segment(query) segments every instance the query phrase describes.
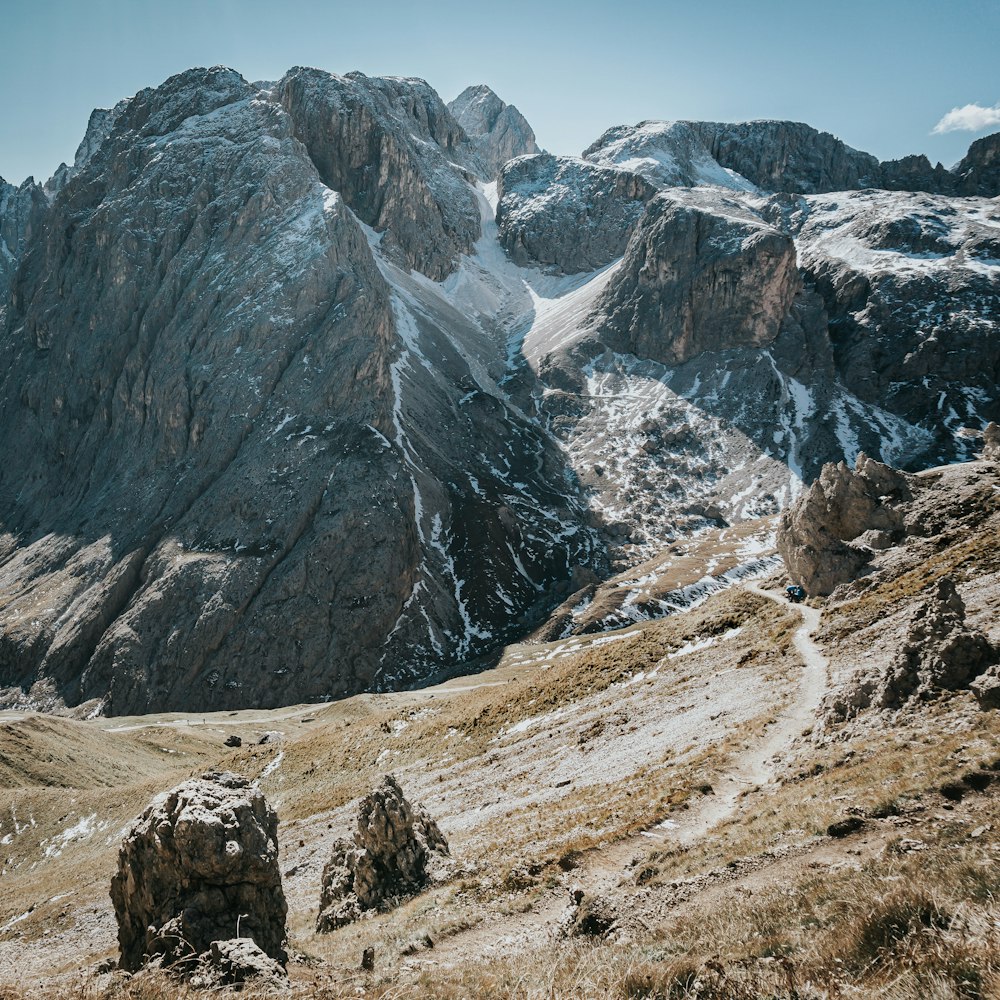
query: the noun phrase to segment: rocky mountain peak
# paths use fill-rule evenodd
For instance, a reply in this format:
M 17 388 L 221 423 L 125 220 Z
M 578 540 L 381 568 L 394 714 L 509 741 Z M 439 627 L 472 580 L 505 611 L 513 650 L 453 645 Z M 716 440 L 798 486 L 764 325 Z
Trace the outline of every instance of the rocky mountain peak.
M 47 205 L 43 189 L 30 177 L 16 187 L 0 177 L 0 324 L 2 324 L 8 290 L 18 263 L 28 243 L 40 229 Z
M 506 104 L 489 86 L 480 84 L 468 87 L 448 105 L 450 111 L 469 137 L 479 154 L 487 179 L 493 179 L 506 162 L 517 156 L 539 152 L 534 133 L 529 124 L 515 106 Z
M 361 221 L 382 235 L 382 244 L 399 262 L 440 281 L 456 268 L 459 254 L 470 252 L 480 233 L 480 208 L 467 182 L 468 173 L 454 162 L 464 157 L 470 161 L 475 156 L 462 131 L 438 97 L 424 81 L 401 78 L 372 78 L 360 73 L 339 76 L 315 69 L 296 67 L 275 86 L 275 97 L 291 118 L 295 135 L 305 146 L 324 184 L 339 193 Z
M 990 198 L 1000 195 L 1000 131 L 973 141 L 966 155 L 956 167 L 954 172 L 958 180 L 956 193 L 967 195 L 975 195 Z

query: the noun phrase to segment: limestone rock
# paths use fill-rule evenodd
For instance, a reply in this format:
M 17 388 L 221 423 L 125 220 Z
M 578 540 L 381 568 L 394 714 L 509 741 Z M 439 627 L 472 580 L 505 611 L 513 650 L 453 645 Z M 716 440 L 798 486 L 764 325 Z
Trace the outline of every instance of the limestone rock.
M 0 176 L 0 323 L 2 323 L 7 295 L 18 263 L 31 239 L 39 232 L 48 206 L 43 190 L 30 177 L 19 186 L 10 185 Z
M 249 938 L 212 941 L 209 951 L 202 955 L 191 977 L 191 985 L 216 989 L 247 984 L 260 988 L 280 989 L 288 986 L 288 978 L 283 965 L 265 953 Z
M 960 195 L 993 198 L 1000 196 L 1000 131 L 973 141 L 966 155 L 953 170 L 956 178 L 955 193 Z
M 329 636 L 351 617 L 339 655 L 357 675 L 373 673 L 379 647 L 409 595 L 408 563 L 415 539 L 397 459 L 374 446 L 372 426 L 392 433 L 391 362 L 396 346 L 388 292 L 351 210 L 322 185 L 286 114 L 228 69 L 190 71 L 132 99 L 81 170 L 50 206 L 44 237 L 33 239 L 18 269 L 3 339 L 2 450 L 9 460 L 0 469 L 0 507 L 5 531 L 16 532 L 24 547 L 3 565 L 4 580 L 21 579 L 20 595 L 3 583 L 5 609 L 44 590 L 52 610 L 0 635 L 0 678 L 26 688 L 39 676 L 53 678 L 68 703 L 100 696 L 110 711 L 145 710 L 150 704 L 235 699 L 248 683 L 258 705 L 287 696 L 289 681 L 316 688 L 297 697 L 319 699 L 350 678 L 330 675 Z M 330 616 L 331 567 L 349 537 L 369 553 L 337 567 L 337 601 Z M 375 493 L 384 535 L 358 531 Z M 345 502 L 355 491 L 367 494 L 364 506 Z M 323 593 L 322 625 L 311 622 Z
M 994 664 L 985 671 L 971 683 L 970 687 L 980 707 L 984 710 L 994 710 L 1000 708 L 1000 665 Z
M 446 238 L 448 212 L 474 212 L 463 247 L 479 232 L 480 206 L 473 189 L 447 158 L 464 156 L 465 135 L 433 93 L 419 81 L 335 78 L 302 70 L 275 87 L 302 120 L 229 69 L 191 70 L 131 99 L 97 129 L 74 177 L 59 191 L 18 263 L 0 335 L 0 689 L 52 684 L 65 705 L 98 699 L 109 714 L 206 707 L 218 710 L 324 700 L 375 687 L 393 687 L 486 652 L 523 627 L 519 619 L 597 548 L 593 530 L 575 530 L 584 514 L 560 451 L 542 428 L 501 391 L 483 360 L 496 341 L 398 267 L 402 246 L 451 260 L 459 245 Z M 358 217 L 367 205 L 388 226 L 375 252 Z M 310 140 L 318 162 L 344 185 L 344 196 L 326 187 L 299 134 Z M 396 179 L 369 183 L 374 162 Z M 412 287 L 402 295 L 381 269 Z M 395 175 L 382 153 L 407 167 Z M 324 146 L 326 122 L 338 144 Z
M 949 192 L 954 186 L 954 176 L 940 163 L 933 167 L 925 154 L 914 154 L 890 161 L 883 161 L 880 166 L 881 180 L 880 187 L 890 190 L 939 192 Z
M 421 805 L 409 803 L 393 776 L 386 776 L 381 785 L 360 803 L 353 841 L 341 839 L 335 843 L 330 859 L 324 867 L 317 930 L 328 931 L 354 921 L 365 911 L 387 908 L 400 898 L 421 890 L 428 883 L 428 864 L 433 855 L 448 855 L 447 841 L 435 822 Z
M 598 167 L 583 160 L 540 154 L 517 158 L 499 173 L 497 219 L 499 238 L 511 259 L 522 266 L 542 266 L 565 274 L 598 269 L 622 255 L 648 201 L 657 193 L 653 185 L 637 174 L 619 169 Z
M 809 594 L 828 595 L 840 584 L 852 580 L 871 558 L 871 549 L 857 542 L 869 531 L 887 533 L 889 539 L 897 539 L 903 530 L 904 518 L 897 505 L 910 497 L 906 476 L 860 453 L 853 471 L 844 462 L 824 465 L 819 477 L 781 517 L 777 533 L 777 546 L 792 581 L 804 587 Z M 878 547 L 885 547 L 885 539 L 881 539 Z
M 982 455 L 983 459 L 994 461 L 1000 461 L 1000 425 L 992 421 L 985 428 L 983 433 L 984 445 Z
M 852 148 L 834 136 L 800 122 L 760 120 L 737 123 L 700 122 L 692 124 L 715 160 L 724 167 L 737 172 L 762 189 L 795 193 L 815 193 L 849 190 L 877 185 L 880 175 L 879 161 L 869 154 Z
M 720 164 L 711 154 L 699 130 L 699 123 L 679 121 L 672 122 L 644 121 L 635 126 L 619 126 L 609 129 L 582 154 L 584 158 L 602 166 L 626 169 L 641 175 L 658 188 L 709 185 L 741 191 L 752 191 L 754 186 L 748 179 Z
M 88 163 L 111 133 L 118 116 L 130 105 L 130 99 L 124 99 L 110 109 L 95 109 L 91 114 L 85 134 L 78 147 L 72 165 L 61 164 L 54 174 L 44 185 L 45 193 L 50 199 L 55 197 Z
M 879 406 L 926 430 L 929 456 L 943 462 L 973 459 L 973 442 L 956 437 L 951 411 L 968 421 L 1000 420 L 1000 346 L 991 317 L 1000 315 L 1000 286 L 987 263 L 1000 257 L 1000 206 L 987 202 L 971 203 L 958 209 L 953 199 L 934 195 L 864 191 L 854 193 L 812 196 L 801 200 L 794 234 L 803 277 L 821 296 L 828 318 L 837 373 L 845 386 L 862 400 Z
M 873 696 L 874 705 L 881 708 L 898 708 L 910 699 L 927 700 L 945 690 L 961 690 L 966 688 L 989 667 L 997 663 L 998 653 L 986 636 L 965 626 L 965 606 L 950 577 L 943 577 L 937 581 L 933 594 L 914 611 L 908 626 L 906 638 Z M 990 699 L 985 684 L 981 694 Z
M 960 196 L 996 197 L 1000 192 L 1000 133 L 984 137 L 972 143 L 966 156 L 952 171 L 939 164 L 933 167 L 923 154 L 882 162 L 870 154 L 850 147 L 837 137 L 803 123 L 778 120 L 759 120 L 733 123 L 692 121 L 645 121 L 633 126 L 617 126 L 608 130 L 582 154 L 595 162 L 620 165 L 635 170 L 661 186 L 694 186 L 708 184 L 740 190 L 752 189 L 799 194 L 819 194 L 872 188 Z
M 111 896 L 118 922 L 122 969 L 133 972 L 155 955 L 167 966 L 212 951 L 214 942 L 247 937 L 268 957 L 283 966 L 286 961 L 285 942 L 286 905 L 278 864 L 277 817 L 257 787 L 231 772 L 208 772 L 156 798 L 129 829 L 119 850 L 118 867 L 111 885 Z M 219 948 L 220 959 L 243 945 L 239 944 Z
M 761 189 L 774 192 L 811 193 L 852 189 L 877 184 L 880 174 L 877 158 L 850 147 L 832 135 L 798 122 L 764 120 L 734 123 L 688 121 L 668 122 L 646 121 L 634 126 L 620 126 L 609 130 L 582 155 L 599 163 L 615 163 L 640 172 L 661 186 L 692 186 L 708 184 L 740 190 Z
M 517 108 L 502 101 L 487 85 L 474 85 L 467 88 L 454 100 L 448 103 L 448 108 L 470 139 L 482 164 L 484 180 L 493 180 L 505 164 L 516 157 L 539 152 L 532 128 Z
M 745 346 L 761 347 L 775 340 L 800 287 L 793 241 L 729 197 L 709 190 L 664 192 L 653 199 L 629 243 L 622 263 L 597 302 L 595 322 L 603 341 L 614 350 L 624 351 L 667 364 L 681 363 L 705 351 Z
M 459 253 L 470 252 L 480 233 L 480 210 L 464 176 L 452 162 L 472 154 L 466 135 L 433 90 L 422 80 L 368 77 L 359 73 L 338 76 L 314 69 L 295 68 L 276 85 L 276 96 L 293 120 L 295 136 L 304 143 L 325 185 L 338 192 L 361 220 L 383 235 L 383 246 L 396 252 L 402 264 L 439 281 L 455 269 Z

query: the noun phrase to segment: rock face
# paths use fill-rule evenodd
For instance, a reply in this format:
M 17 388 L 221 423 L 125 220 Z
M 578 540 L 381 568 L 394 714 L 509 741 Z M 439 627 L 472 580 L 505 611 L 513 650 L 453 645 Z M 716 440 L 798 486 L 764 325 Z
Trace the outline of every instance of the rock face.
M 496 387 L 455 308 L 442 313 L 431 291 L 394 265 L 404 245 L 435 256 L 448 227 L 434 208 L 424 229 L 414 205 L 441 192 L 419 173 L 461 130 L 421 85 L 293 72 L 277 90 L 305 124 L 229 69 L 190 71 L 131 98 L 55 200 L 19 262 L 0 340 L 0 524 L 0 688 L 50 680 L 68 705 L 99 698 L 109 713 L 322 700 L 425 675 L 446 660 L 468 660 L 498 642 L 595 548 L 556 446 Z M 317 158 L 346 156 L 342 182 L 361 212 L 369 196 L 385 225 L 405 225 L 374 250 L 345 199 L 325 186 L 299 135 L 312 141 Z M 412 201 L 358 160 L 357 133 L 412 171 Z M 451 207 L 473 204 L 478 232 L 480 207 L 472 188 L 447 166 L 463 194 Z M 344 145 L 325 149 L 323 121 L 344 131 Z
M 629 243 L 624 260 L 597 304 L 597 327 L 609 347 L 668 364 L 681 363 L 705 351 L 767 344 L 774 341 L 800 287 L 793 240 L 732 200 L 712 191 L 666 191 L 653 199 Z
M 47 202 L 41 188 L 30 178 L 17 188 L 0 178 L 0 322 L 2 322 L 11 280 L 27 244 L 40 229 L 47 209 Z
M 819 477 L 794 505 L 783 511 L 777 533 L 777 546 L 792 581 L 804 587 L 809 594 L 828 595 L 840 584 L 851 581 L 870 559 L 873 549 L 886 548 L 899 538 L 904 526 L 903 514 L 893 505 L 910 497 L 906 476 L 860 453 L 853 471 L 844 462 L 825 464 Z
M 638 173 L 658 188 L 682 186 L 689 187 L 708 185 L 750 192 L 754 186 L 747 178 L 727 168 L 713 158 L 698 126 L 702 123 L 683 122 L 644 121 L 635 126 L 619 126 L 609 129 L 582 154 L 584 158 L 600 165 L 625 169 Z
M 1000 132 L 979 138 L 971 144 L 966 155 L 955 168 L 954 173 L 956 178 L 955 193 L 960 195 L 996 198 L 1000 193 Z
M 768 191 L 808 194 L 855 189 L 878 185 L 880 173 L 879 161 L 869 154 L 853 149 L 834 136 L 798 122 L 763 120 L 738 123 L 697 122 L 691 124 L 714 159 L 725 168 L 735 171 L 758 187 Z
M 266 956 L 283 966 L 287 958 L 284 948 L 286 906 L 278 864 L 277 817 L 258 789 L 245 779 L 228 772 L 210 772 L 198 779 L 192 779 L 154 800 L 128 831 L 119 852 L 118 869 L 111 883 L 111 896 L 118 922 L 122 969 L 135 972 L 151 957 L 159 956 L 168 965 L 211 952 L 220 941 L 219 951 L 231 951 L 232 939 L 250 939 Z
M 1000 426 L 995 422 L 991 422 L 985 427 L 983 436 L 984 440 L 983 459 L 994 461 L 1000 461 Z
M 492 180 L 509 160 L 522 155 L 539 152 L 532 128 L 515 106 L 506 104 L 486 85 L 472 85 L 446 106 L 471 140 L 481 164 L 483 179 Z
M 73 164 L 69 166 L 64 163 L 59 166 L 52 177 L 44 185 L 45 194 L 52 200 L 70 180 L 84 168 L 110 134 L 120 113 L 129 106 L 130 101 L 126 98 L 110 109 L 95 109 L 91 114 L 85 134 L 76 151 Z
M 760 189 L 775 192 L 806 193 L 847 190 L 878 184 L 880 166 L 877 158 L 849 147 L 837 138 L 802 123 L 766 120 L 737 123 L 683 121 L 673 122 L 646 121 L 634 126 L 620 126 L 609 130 L 582 154 L 597 163 L 613 163 L 641 173 L 660 186 L 692 186 L 709 184 L 740 190 Z
M 448 855 L 448 844 L 437 825 L 421 805 L 408 803 L 393 776 L 386 776 L 381 786 L 360 803 L 353 841 L 341 839 L 335 843 L 331 857 L 324 868 L 317 930 L 328 931 L 354 921 L 365 911 L 386 908 L 402 897 L 423 889 L 428 881 L 428 862 L 433 854 Z
M 950 577 L 943 577 L 937 581 L 933 594 L 915 610 L 909 624 L 906 639 L 874 693 L 873 702 L 878 708 L 897 709 L 910 699 L 926 700 L 942 692 L 965 689 L 989 667 L 997 663 L 998 653 L 983 633 L 968 629 L 965 624 L 965 606 Z
M 20 594 L 4 587 L 6 612 L 44 592 L 53 597 L 44 607 L 74 608 L 62 630 L 44 616 L 0 636 L 0 674 L 22 686 L 32 673 L 53 677 L 70 703 L 103 692 L 112 711 L 187 700 L 193 686 L 237 693 L 242 680 L 207 660 L 220 651 L 231 664 L 252 655 L 258 692 L 266 702 L 288 684 L 287 672 L 322 635 L 302 620 L 317 585 L 330 602 L 334 575 L 318 580 L 365 514 L 344 507 L 345 495 L 360 488 L 386 505 L 381 520 L 392 544 L 367 535 L 368 554 L 355 565 L 336 568 L 336 608 L 388 632 L 407 597 L 407 554 L 415 543 L 406 493 L 390 478 L 400 462 L 370 447 L 378 427 L 392 434 L 391 362 L 396 349 L 389 297 L 359 227 L 342 201 L 322 186 L 280 106 L 256 100 L 255 91 L 231 70 L 209 70 L 184 75 L 134 97 L 90 161 L 54 201 L 43 237 L 33 242 L 17 274 L 2 347 L 4 361 L 3 454 L 21 456 L 0 473 L 4 529 L 17 533 L 22 547 L 0 569 L 5 579 L 21 579 Z M 254 652 L 271 629 L 286 635 L 262 662 Z M 254 620 L 248 630 L 232 628 L 241 615 Z M 313 672 L 329 654 L 314 647 Z M 335 451 L 337 457 L 316 466 L 318 453 Z M 340 653 L 350 663 L 359 652 L 348 645 Z
M 1000 206 L 984 201 L 957 202 L 940 196 L 861 192 L 804 199 L 793 227 L 804 279 L 815 287 L 826 307 L 837 372 L 845 385 L 861 399 L 876 403 L 915 424 L 923 424 L 935 437 L 935 452 L 940 461 L 972 457 L 971 445 L 956 436 L 965 423 L 1000 419 L 1000 344 L 994 334 L 996 316 L 1000 314 L 1000 270 L 992 262 L 1000 258 Z
M 537 266 L 568 274 L 600 268 L 622 255 L 630 237 L 656 189 L 640 175 L 623 170 L 597 167 L 583 160 L 542 154 L 522 157 L 507 164 L 498 176 L 498 204 L 496 216 L 500 242 L 514 262 L 525 267 Z
M 295 68 L 276 85 L 275 94 L 292 119 L 295 136 L 305 144 L 324 184 L 338 192 L 361 220 L 383 235 L 383 245 L 405 265 L 439 281 L 455 269 L 459 253 L 469 252 L 480 233 L 480 210 L 463 176 L 451 162 L 472 154 L 465 134 L 434 91 L 422 80 L 367 77 L 357 72 L 343 77 L 312 69 Z
M 958 196 L 996 197 L 1000 192 L 1000 132 L 973 142 L 966 157 L 952 170 L 932 165 L 923 154 L 880 163 L 873 155 L 852 148 L 829 133 L 798 122 L 761 120 L 735 123 L 684 121 L 645 121 L 633 126 L 618 126 L 607 131 L 582 154 L 597 163 L 616 165 L 639 172 L 658 186 L 694 186 L 707 184 L 741 190 L 810 194 L 877 188 Z

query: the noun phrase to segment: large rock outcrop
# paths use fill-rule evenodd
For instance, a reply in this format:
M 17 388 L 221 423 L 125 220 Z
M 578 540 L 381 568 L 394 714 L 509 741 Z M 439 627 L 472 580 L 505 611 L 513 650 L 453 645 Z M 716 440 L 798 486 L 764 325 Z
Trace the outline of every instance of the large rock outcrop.
M 582 154 L 597 163 L 612 163 L 641 173 L 660 186 L 692 186 L 709 184 L 740 190 L 757 188 L 770 192 L 812 193 L 854 189 L 878 184 L 880 164 L 875 157 L 852 148 L 830 134 L 798 122 L 763 120 L 737 123 L 686 121 L 644 121 L 635 126 L 619 126 L 606 132 Z
M 621 265 L 597 303 L 596 326 L 607 346 L 667 364 L 681 363 L 704 351 L 763 346 L 775 340 L 800 288 L 794 244 L 790 238 L 735 201 L 718 192 L 674 190 L 654 197 L 629 243 Z
M 1000 650 L 982 633 L 967 626 L 965 605 L 950 577 L 940 577 L 931 591 L 909 614 L 901 642 L 884 671 L 860 670 L 826 698 L 824 714 L 828 721 L 836 723 L 853 718 L 866 709 L 896 711 L 910 704 L 933 699 L 949 691 L 971 690 L 983 709 L 1000 708 Z
M 939 163 L 933 167 L 925 155 L 917 154 L 882 163 L 868 153 L 850 147 L 838 138 L 804 123 L 778 120 L 760 120 L 743 122 L 651 121 L 609 129 L 583 153 L 585 158 L 607 165 L 612 164 L 637 171 L 661 187 L 711 185 L 741 190 L 756 188 L 769 193 L 815 194 L 876 188 L 959 196 L 996 197 L 1000 192 L 1000 132 L 975 141 L 962 161 L 949 171 Z
M 640 175 L 625 170 L 598 167 L 586 161 L 547 154 L 521 157 L 507 164 L 498 177 L 498 203 L 496 217 L 501 242 L 511 259 L 521 266 L 538 266 L 566 274 L 597 269 L 621 256 L 650 199 L 656 194 L 656 189 Z
M 449 110 L 467 134 L 479 158 L 483 179 L 492 181 L 507 162 L 519 156 L 539 152 L 531 126 L 515 106 L 506 104 L 487 85 L 472 85 L 447 105 Z
M 462 172 L 452 164 L 472 154 L 467 137 L 435 92 L 422 79 L 370 78 L 358 72 L 339 77 L 316 69 L 294 68 L 276 85 L 274 94 L 291 117 L 295 136 L 305 144 L 324 184 L 339 193 L 360 219 L 382 235 L 382 248 L 395 254 L 403 265 L 440 281 L 456 268 L 459 254 L 470 252 L 480 233 L 480 210 Z
M 209 772 L 158 797 L 130 827 L 119 850 L 118 867 L 110 887 L 117 920 L 122 969 L 135 972 L 149 959 L 158 957 L 165 966 L 181 962 L 191 969 L 199 956 L 210 956 L 217 943 L 246 937 L 269 958 L 284 966 L 287 910 L 278 863 L 277 816 L 256 786 L 230 772 Z M 221 964 L 237 965 L 230 946 L 218 949 Z
M 0 324 L 2 324 L 9 288 L 18 263 L 30 241 L 39 231 L 48 206 L 42 188 L 30 177 L 19 186 L 12 185 L 0 178 Z
M 1000 205 L 980 200 L 961 202 L 939 196 L 866 191 L 858 193 L 816 196 L 801 200 L 794 232 L 804 279 L 818 290 L 827 311 L 836 367 L 843 384 L 861 399 L 879 405 L 924 428 L 936 438 L 932 455 L 942 461 L 973 457 L 971 441 L 958 435 L 964 425 L 1000 419 L 1000 342 L 994 332 L 1000 310 Z
M 760 120 L 737 123 L 699 122 L 689 123 L 702 139 L 713 158 L 725 168 L 735 171 L 763 190 L 805 194 L 856 189 L 877 185 L 879 180 L 879 162 L 874 156 L 852 148 L 833 135 L 816 129 L 804 123 L 775 120 Z
M 825 464 L 819 477 L 781 517 L 777 533 L 777 547 L 792 581 L 804 587 L 809 594 L 828 595 L 839 585 L 853 580 L 871 558 L 874 550 L 888 547 L 898 540 L 904 528 L 904 518 L 898 504 L 910 498 L 910 489 L 905 475 L 860 453 L 853 471 L 844 462 Z
M 644 121 L 635 126 L 617 126 L 609 129 L 582 154 L 584 158 L 599 165 L 624 169 L 640 174 L 657 187 L 691 187 L 708 185 L 745 191 L 753 190 L 754 185 L 745 177 L 725 167 L 713 158 L 698 127 L 700 123 L 680 121 Z
M 911 699 L 928 700 L 941 692 L 965 689 L 989 667 L 997 663 L 998 652 L 983 633 L 969 629 L 965 624 L 965 606 L 951 578 L 943 577 L 936 582 L 934 592 L 915 609 L 908 624 L 905 640 L 893 659 L 886 674 L 879 682 L 874 693 L 873 702 L 878 708 L 897 709 Z
M 1000 131 L 973 141 L 966 155 L 955 167 L 953 172 L 956 179 L 955 193 L 960 195 L 996 198 L 1000 193 Z
M 405 798 L 399 785 L 392 776 L 385 776 L 381 786 L 360 802 L 353 840 L 340 839 L 334 844 L 331 856 L 324 868 L 317 930 L 328 931 L 354 921 L 365 911 L 382 909 L 425 887 L 428 882 L 428 863 L 433 855 L 448 855 L 448 842 L 434 821 L 420 804 L 412 804 Z
M 985 460 L 992 461 L 1000 461 L 1000 425 L 995 422 L 990 422 L 983 431 L 983 449 L 982 456 Z
M 0 495 L 4 535 L 0 676 L 26 689 L 39 677 L 52 678 L 68 703 L 101 696 L 111 711 L 140 710 L 238 690 L 252 677 L 255 702 L 268 703 L 288 690 L 289 670 L 335 690 L 328 654 L 341 617 L 354 617 L 339 655 L 356 670 L 359 655 L 377 667 L 377 650 L 406 600 L 416 538 L 399 458 L 379 447 L 375 430 L 393 434 L 390 364 L 396 351 L 390 299 L 361 230 L 343 202 L 322 185 L 280 106 L 257 99 L 255 90 L 231 70 L 192 71 L 133 97 L 93 156 L 53 202 L 43 234 L 32 242 L 16 275 L 4 337 Z M 358 530 L 374 500 L 385 535 Z M 313 620 L 320 597 L 335 609 L 319 630 Z M 350 539 L 366 555 L 344 564 L 338 556 Z M 46 612 L 25 616 L 29 603 Z

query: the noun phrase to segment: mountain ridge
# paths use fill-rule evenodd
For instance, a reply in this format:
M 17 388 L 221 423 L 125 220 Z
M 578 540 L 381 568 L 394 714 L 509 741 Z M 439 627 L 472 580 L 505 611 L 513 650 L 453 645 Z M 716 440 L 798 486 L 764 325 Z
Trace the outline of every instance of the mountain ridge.
M 9 703 L 58 701 L 112 714 L 206 702 L 217 708 L 311 700 L 406 684 L 493 653 L 586 585 L 653 559 L 675 540 L 723 523 L 776 515 L 828 461 L 866 453 L 908 466 L 971 457 L 979 427 L 999 416 L 991 312 L 997 300 L 998 214 L 990 201 L 896 192 L 768 193 L 712 156 L 741 164 L 760 152 L 760 180 L 786 159 L 792 189 L 813 177 L 851 177 L 850 157 L 807 128 L 781 123 L 729 132 L 712 123 L 605 132 L 607 164 L 537 153 L 531 126 L 487 88 L 473 87 L 448 107 L 423 80 L 298 69 L 262 86 L 221 67 L 182 73 L 92 117 L 74 165 L 51 184 L 3 190 L 7 271 L 0 271 L 2 334 L 0 548 L 0 684 Z M 493 182 L 491 162 L 519 149 Z M 625 165 L 650 153 L 648 177 Z M 989 142 L 972 159 L 989 163 Z

